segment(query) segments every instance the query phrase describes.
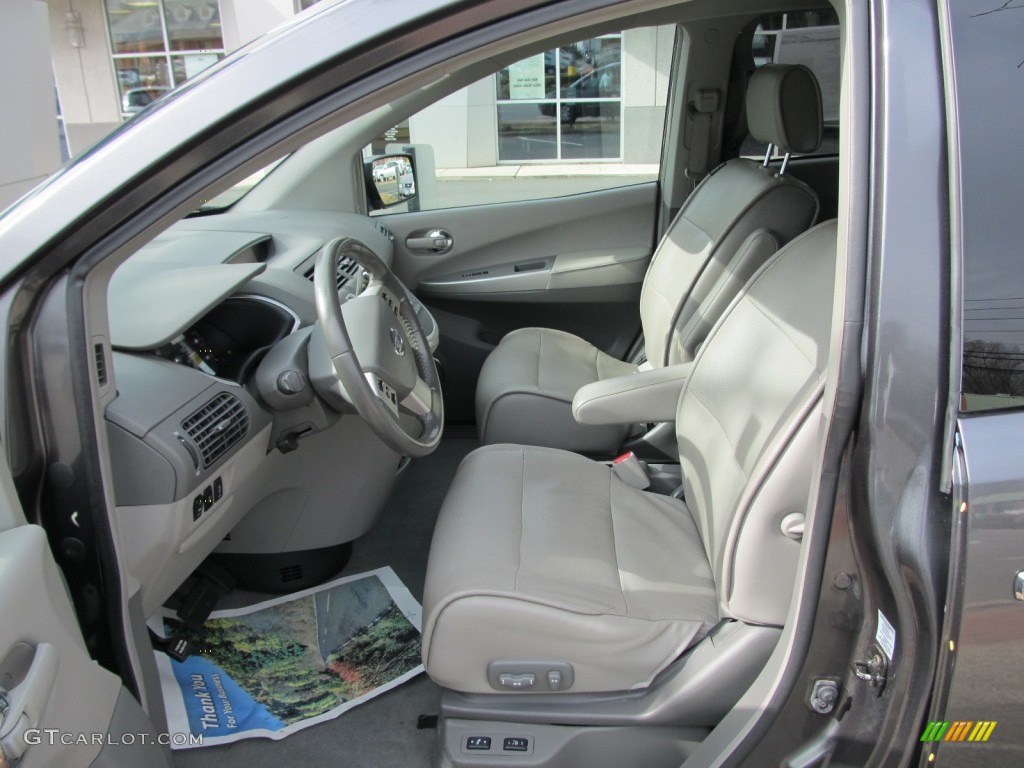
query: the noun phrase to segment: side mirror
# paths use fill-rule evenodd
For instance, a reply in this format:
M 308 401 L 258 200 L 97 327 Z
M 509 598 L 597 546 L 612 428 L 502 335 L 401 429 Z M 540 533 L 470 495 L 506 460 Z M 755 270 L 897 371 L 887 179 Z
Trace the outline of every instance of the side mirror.
M 407 154 L 394 154 L 372 157 L 364 161 L 364 175 L 370 207 L 374 210 L 384 209 L 410 200 L 416 196 L 416 179 L 413 157 Z

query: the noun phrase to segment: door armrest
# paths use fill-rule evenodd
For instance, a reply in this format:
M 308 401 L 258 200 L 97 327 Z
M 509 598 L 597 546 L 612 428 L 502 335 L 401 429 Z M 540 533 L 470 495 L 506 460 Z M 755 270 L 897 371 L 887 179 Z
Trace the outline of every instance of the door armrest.
M 691 362 L 676 365 L 640 371 L 628 375 L 610 378 L 583 386 L 575 394 L 572 405 L 573 416 L 580 424 L 597 425 L 624 424 L 639 422 L 661 422 L 674 421 L 679 397 L 692 368 Z

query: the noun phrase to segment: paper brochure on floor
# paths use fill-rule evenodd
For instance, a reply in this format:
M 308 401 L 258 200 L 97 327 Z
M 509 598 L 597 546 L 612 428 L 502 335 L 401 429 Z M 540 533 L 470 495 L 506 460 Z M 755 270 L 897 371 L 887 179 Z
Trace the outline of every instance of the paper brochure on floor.
M 158 652 L 157 659 L 170 733 L 202 735 L 202 747 L 250 738 L 281 738 L 312 725 L 332 719 L 421 673 L 421 607 L 390 568 L 382 568 L 239 609 L 215 611 L 200 631 L 187 628 L 168 610 L 162 617 L 161 633 L 189 640 L 193 646 L 192 656 L 179 663 Z M 199 744 L 174 744 L 179 749 Z

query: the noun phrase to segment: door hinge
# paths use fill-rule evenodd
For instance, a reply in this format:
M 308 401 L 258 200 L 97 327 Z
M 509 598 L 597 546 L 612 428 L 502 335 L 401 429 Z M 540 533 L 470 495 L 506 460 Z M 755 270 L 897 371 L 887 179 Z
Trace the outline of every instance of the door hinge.
M 889 663 L 886 655 L 877 643 L 873 643 L 868 649 L 868 657 L 866 661 L 854 661 L 851 665 L 852 671 L 858 679 L 866 682 L 874 691 L 876 696 L 880 696 L 885 688 Z

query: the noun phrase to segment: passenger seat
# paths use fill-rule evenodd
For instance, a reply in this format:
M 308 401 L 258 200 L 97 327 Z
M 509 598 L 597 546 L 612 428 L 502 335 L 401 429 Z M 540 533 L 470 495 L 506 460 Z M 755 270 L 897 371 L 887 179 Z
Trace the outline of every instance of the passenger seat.
M 821 92 L 812 71 L 801 65 L 769 65 L 756 70 L 748 85 L 746 104 L 750 134 L 759 141 L 770 143 L 766 160 L 773 146 L 786 155 L 779 173 L 762 162 L 736 157 L 711 172 L 688 198 L 656 250 L 645 277 L 639 304 L 649 366 L 655 368 L 691 361 L 713 325 L 747 281 L 778 249 L 813 225 L 819 213 L 818 197 L 806 184 L 783 173 L 790 154 L 815 152 L 822 138 Z M 590 383 L 638 372 L 638 365 L 614 359 L 580 337 L 550 328 L 525 328 L 508 333 L 485 360 L 476 390 L 477 427 L 481 444 L 514 443 L 553 447 L 595 455 L 614 453 L 627 436 L 630 424 L 584 425 L 573 419 L 572 402 L 578 389 Z

